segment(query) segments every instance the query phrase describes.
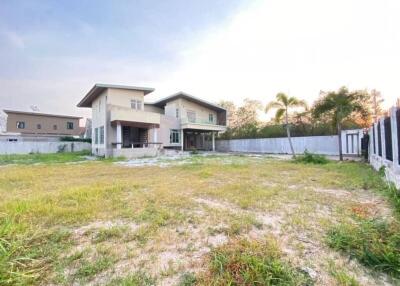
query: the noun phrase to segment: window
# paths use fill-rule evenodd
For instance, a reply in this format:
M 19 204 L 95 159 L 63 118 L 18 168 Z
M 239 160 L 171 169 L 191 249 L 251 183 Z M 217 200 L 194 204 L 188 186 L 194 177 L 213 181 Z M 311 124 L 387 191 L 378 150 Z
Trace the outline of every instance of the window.
M 131 108 L 134 109 L 138 110 L 142 110 L 142 101 L 137 99 L 132 99 L 131 102 Z
M 42 128 L 41 124 L 37 124 L 37 129 L 41 129 Z
M 173 129 L 171 130 L 170 131 L 170 143 L 180 143 L 180 134 L 179 130 Z
M 19 140 L 15 138 L 8 138 L 7 141 L 10 142 L 16 142 Z
M 53 125 L 53 130 L 57 130 L 58 129 L 57 125 Z
M 19 121 L 18 120 L 16 124 L 18 130 L 19 129 L 24 129 L 25 127 L 25 122 Z
M 188 121 L 193 123 L 196 122 L 196 113 L 193 111 L 187 111 L 187 115 Z
M 95 138 L 95 144 L 98 144 L 99 132 L 98 128 L 96 128 L 94 129 L 95 133 L 94 140 Z
M 100 144 L 104 144 L 104 126 L 102 126 L 98 129 L 100 129 L 100 141 L 99 139 L 100 143 Z
M 73 122 L 67 122 L 67 129 L 71 129 L 70 130 L 74 129 L 74 126 Z
M 176 118 L 179 118 L 179 108 L 176 108 Z
M 214 115 L 210 113 L 209 116 L 209 122 L 212 123 L 214 122 Z

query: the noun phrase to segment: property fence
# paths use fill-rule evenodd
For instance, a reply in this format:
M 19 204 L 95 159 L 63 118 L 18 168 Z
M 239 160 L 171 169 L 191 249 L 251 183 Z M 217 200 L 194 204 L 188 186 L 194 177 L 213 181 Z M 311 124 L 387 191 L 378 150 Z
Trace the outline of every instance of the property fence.
M 396 107 L 392 107 L 389 112 L 389 116 L 380 119 L 370 127 L 369 132 L 370 138 L 369 143 L 370 145 L 369 160 L 374 169 L 378 170 L 384 167 L 385 169 L 385 175 L 387 180 L 394 183 L 399 190 L 400 186 L 400 133 L 400 109 Z
M 42 142 L 28 141 L 8 142 L 2 141 L 0 144 L 0 154 L 18 154 L 41 153 L 55 153 L 60 151 L 67 152 L 74 152 L 86 150 L 91 150 L 91 144 L 84 142 L 64 142 L 60 141 L 56 142 Z
M 286 137 L 282 138 L 243 139 L 221 140 L 216 141 L 216 150 L 222 152 L 233 152 L 254 153 L 291 154 L 290 146 Z M 312 153 L 327 155 L 339 155 L 338 140 L 338 135 L 333 136 L 317 136 L 293 137 L 292 141 L 295 153 L 300 154 L 306 150 Z M 356 130 L 346 130 L 342 131 L 342 139 L 343 153 L 347 155 L 361 155 L 361 146 L 362 130 L 358 129 Z

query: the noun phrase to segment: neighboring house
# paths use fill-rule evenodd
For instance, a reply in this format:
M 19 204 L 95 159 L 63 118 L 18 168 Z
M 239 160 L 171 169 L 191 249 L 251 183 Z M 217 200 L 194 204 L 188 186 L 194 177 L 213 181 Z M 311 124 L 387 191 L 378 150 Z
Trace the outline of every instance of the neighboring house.
M 181 92 L 175 94 L 153 103 L 144 103 L 144 97 L 155 90 L 151 88 L 100 84 L 96 84 L 76 106 L 81 107 L 87 107 L 92 108 L 92 150 L 95 155 L 116 156 L 135 157 L 156 155 L 159 149 L 166 149 L 189 150 L 195 149 L 202 150 L 215 150 L 215 133 L 226 130 L 226 110 L 221 107 Z
M 11 134 L 16 134 L 24 136 L 74 136 L 79 135 L 80 130 L 79 125 L 79 121 L 81 117 L 63 115 L 47 114 L 35 112 L 28 112 L 9 110 L 2 110 L 7 114 L 6 133 Z

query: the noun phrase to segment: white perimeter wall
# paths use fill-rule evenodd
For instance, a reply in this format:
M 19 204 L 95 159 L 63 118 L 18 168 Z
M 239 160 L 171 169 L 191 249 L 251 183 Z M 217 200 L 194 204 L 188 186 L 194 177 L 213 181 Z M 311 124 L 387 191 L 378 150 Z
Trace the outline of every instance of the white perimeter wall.
M 287 137 L 283 138 L 271 138 L 249 139 L 217 140 L 216 145 L 216 150 L 222 152 L 238 152 L 261 153 L 283 154 L 287 154 L 291 153 L 290 147 Z M 317 136 L 297 137 L 293 137 L 292 141 L 295 153 L 300 154 L 307 150 L 312 153 L 328 155 L 338 155 L 338 137 L 336 136 Z
M 74 152 L 86 150 L 91 150 L 91 144 L 86 142 L 30 142 L 26 141 L 24 142 L 0 142 L 0 154 L 18 154 L 41 153 L 57 153 L 60 146 L 65 146 L 64 152 L 69 152 L 74 151 Z

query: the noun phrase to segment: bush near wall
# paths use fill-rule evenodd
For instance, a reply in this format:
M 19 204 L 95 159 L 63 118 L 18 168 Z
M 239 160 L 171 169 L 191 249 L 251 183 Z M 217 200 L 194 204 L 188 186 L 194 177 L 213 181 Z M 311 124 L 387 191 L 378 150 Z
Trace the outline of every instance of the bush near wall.
M 226 132 L 220 134 L 218 138 L 222 140 L 237 139 L 269 138 L 287 137 L 285 125 L 279 124 L 273 125 L 269 124 L 261 125 L 255 123 L 233 128 L 227 128 Z M 290 129 L 292 137 L 311 136 L 317 136 L 336 135 L 337 132 L 331 123 L 319 124 L 292 124 Z M 361 127 L 353 123 L 346 123 L 343 129 L 357 129 Z

